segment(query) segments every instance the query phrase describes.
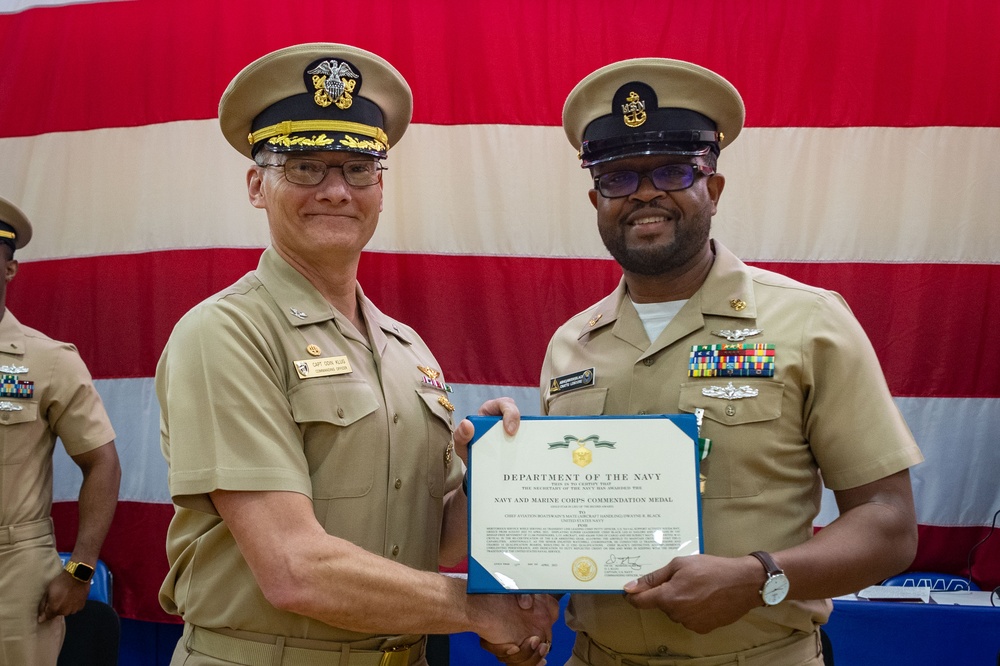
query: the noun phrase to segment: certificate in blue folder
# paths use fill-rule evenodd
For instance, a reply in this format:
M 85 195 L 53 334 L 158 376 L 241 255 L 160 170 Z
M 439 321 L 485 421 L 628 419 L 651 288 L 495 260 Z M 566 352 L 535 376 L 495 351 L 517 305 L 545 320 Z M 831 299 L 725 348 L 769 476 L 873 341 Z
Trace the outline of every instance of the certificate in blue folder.
M 477 430 L 469 451 L 469 569 L 467 590 L 471 593 L 559 593 L 563 592 L 620 593 L 624 583 L 664 566 L 675 557 L 703 552 L 699 482 L 699 459 L 695 416 L 687 414 L 591 417 L 523 417 L 516 436 L 504 433 L 499 417 L 469 417 Z

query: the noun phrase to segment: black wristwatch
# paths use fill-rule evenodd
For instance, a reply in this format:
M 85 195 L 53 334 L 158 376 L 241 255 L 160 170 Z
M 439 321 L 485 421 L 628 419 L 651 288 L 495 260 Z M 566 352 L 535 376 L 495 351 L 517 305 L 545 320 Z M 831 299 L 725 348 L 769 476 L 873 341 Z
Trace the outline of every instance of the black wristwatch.
M 767 577 L 759 592 L 765 606 L 775 606 L 785 599 L 789 590 L 789 582 L 782 569 L 777 566 L 771 555 L 763 551 L 756 551 L 750 554 L 760 561 L 764 567 L 767 574 Z
M 75 579 L 81 582 L 86 583 L 90 582 L 95 572 L 95 568 L 85 563 L 73 561 L 68 561 L 64 567 L 65 570 Z

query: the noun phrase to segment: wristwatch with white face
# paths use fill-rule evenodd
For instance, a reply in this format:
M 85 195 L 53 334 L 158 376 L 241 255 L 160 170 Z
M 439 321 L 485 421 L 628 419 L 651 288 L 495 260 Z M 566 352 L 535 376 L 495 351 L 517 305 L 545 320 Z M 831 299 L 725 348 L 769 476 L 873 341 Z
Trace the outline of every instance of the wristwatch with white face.
M 95 572 L 95 568 L 82 562 L 68 561 L 64 568 L 74 579 L 85 583 L 90 582 Z
M 756 551 L 750 554 L 760 561 L 764 567 L 767 574 L 767 578 L 759 592 L 765 606 L 774 606 L 784 600 L 789 590 L 789 582 L 782 569 L 780 569 L 770 555 L 763 551 Z

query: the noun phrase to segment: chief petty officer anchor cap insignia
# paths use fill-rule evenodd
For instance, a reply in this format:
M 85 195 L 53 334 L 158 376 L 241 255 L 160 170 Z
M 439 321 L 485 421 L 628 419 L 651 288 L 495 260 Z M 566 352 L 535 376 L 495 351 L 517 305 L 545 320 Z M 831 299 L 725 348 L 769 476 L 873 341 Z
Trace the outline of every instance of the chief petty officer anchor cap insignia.
M 412 117 L 412 94 L 403 76 L 383 58 L 362 49 L 336 43 L 308 43 L 285 48 L 266 55 L 246 66 L 230 83 L 220 99 L 219 116 L 222 131 L 229 144 L 251 159 L 263 146 L 274 152 L 340 150 L 385 158 L 389 148 L 400 140 Z
M 27 245 L 32 236 L 32 228 L 30 222 L 21 210 L 12 203 L 0 197 L 0 243 L 7 244 L 13 249 L 19 249 Z
M 711 70 L 683 61 L 661 58 L 640 58 L 617 62 L 597 70 L 578 83 L 567 97 L 563 110 L 563 126 L 570 143 L 577 148 L 584 168 L 612 160 L 643 155 L 703 155 L 710 151 L 717 154 L 737 137 L 743 127 L 745 111 L 741 97 L 733 85 Z

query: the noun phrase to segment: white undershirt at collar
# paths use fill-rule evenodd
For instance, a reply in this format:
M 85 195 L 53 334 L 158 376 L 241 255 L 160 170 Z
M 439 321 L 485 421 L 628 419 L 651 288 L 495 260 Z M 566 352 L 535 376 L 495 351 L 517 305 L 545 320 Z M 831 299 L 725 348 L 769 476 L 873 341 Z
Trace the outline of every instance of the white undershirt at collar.
M 655 341 L 688 300 L 682 300 L 654 303 L 633 303 L 650 341 Z

